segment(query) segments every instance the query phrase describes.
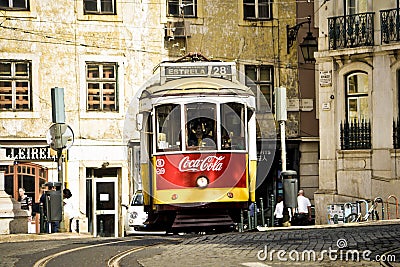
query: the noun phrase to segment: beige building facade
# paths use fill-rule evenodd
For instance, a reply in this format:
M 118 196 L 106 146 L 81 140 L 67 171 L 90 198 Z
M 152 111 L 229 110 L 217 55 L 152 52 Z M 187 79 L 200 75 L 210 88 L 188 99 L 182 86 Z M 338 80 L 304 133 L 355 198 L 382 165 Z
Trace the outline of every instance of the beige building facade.
M 379 196 L 385 203 L 390 195 L 400 196 L 398 148 L 399 88 L 399 72 L 400 62 L 398 58 L 399 42 L 399 30 L 397 22 L 399 18 L 399 1 L 354 1 L 345 0 L 341 1 L 319 1 L 319 50 L 317 54 L 318 84 L 318 109 L 320 128 L 319 191 L 314 195 L 317 213 L 317 222 L 322 224 L 326 223 L 328 205 L 337 203 L 354 202 L 360 200 L 373 200 Z M 390 198 L 391 218 L 394 218 L 395 200 Z
M 65 186 L 72 191 L 73 204 L 78 213 L 81 227 L 95 235 L 119 236 L 123 234 L 124 204 L 128 204 L 131 196 L 140 186 L 138 167 L 139 134 L 135 129 L 135 116 L 138 106 L 137 98 L 148 80 L 157 72 L 156 66 L 163 61 L 177 59 L 191 52 L 200 53 L 210 60 L 236 61 L 242 82 L 252 87 L 257 96 L 257 115 L 260 125 L 258 144 L 262 149 L 259 154 L 260 166 L 258 179 L 262 181 L 257 194 L 271 204 L 270 195 L 280 194 L 279 136 L 276 129 L 262 128 L 262 118 L 274 111 L 274 87 L 287 87 L 288 105 L 288 120 L 286 124 L 287 150 L 287 169 L 295 170 L 299 175 L 299 184 L 311 198 L 318 187 L 318 137 L 317 102 L 314 84 L 314 64 L 301 63 L 298 45 L 308 29 L 301 28 L 293 46 L 288 50 L 286 29 L 306 20 L 319 3 L 304 3 L 301 8 L 292 0 L 283 2 L 265 1 L 150 0 L 144 1 L 97 0 L 93 1 L 10 1 L 1 6 L 0 83 L 0 163 L 6 170 L 6 189 L 16 197 L 17 187 L 24 187 L 30 196 L 39 201 L 41 185 L 47 181 L 58 181 L 57 165 L 47 144 L 46 136 L 51 123 L 51 87 L 64 87 L 66 122 L 74 132 L 74 143 L 65 155 L 63 165 Z M 309 76 L 299 76 L 300 71 L 307 71 Z M 309 14 L 303 14 L 298 10 L 305 10 Z M 316 18 L 312 17 L 313 30 Z
M 161 22 L 161 9 L 158 1 L 70 1 L 29 1 L 3 1 L 1 6 L 0 83 L 0 121 L 1 165 L 6 166 L 6 190 L 15 196 L 19 187 L 25 187 L 26 191 L 35 201 L 39 202 L 41 185 L 47 181 L 58 181 L 57 165 L 53 160 L 46 141 L 46 135 L 52 123 L 50 91 L 54 87 L 64 88 L 66 122 L 73 130 L 75 140 L 63 162 L 65 184 L 72 192 L 73 205 L 81 221 L 80 228 L 96 235 L 118 236 L 123 233 L 122 204 L 128 204 L 133 191 L 133 164 L 127 158 L 133 151 L 131 140 L 138 141 L 138 134 L 131 128 L 134 123 L 131 119 L 136 107 L 132 101 L 141 85 L 153 75 L 153 67 L 168 56 L 163 46 L 164 26 Z

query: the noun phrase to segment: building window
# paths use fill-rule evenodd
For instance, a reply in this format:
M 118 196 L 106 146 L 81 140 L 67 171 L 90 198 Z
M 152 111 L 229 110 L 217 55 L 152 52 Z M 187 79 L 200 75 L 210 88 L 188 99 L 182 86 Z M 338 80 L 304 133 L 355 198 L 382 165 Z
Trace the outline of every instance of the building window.
M 117 63 L 87 63 L 86 66 L 87 100 L 87 111 L 118 111 L 117 92 Z
M 361 13 L 364 13 L 368 11 L 368 5 L 367 0 L 343 0 L 345 1 L 345 5 L 346 15 L 353 15 Z
M 0 9 L 5 10 L 29 10 L 29 0 L 0 0 Z
M 272 0 L 243 0 L 244 19 L 247 20 L 267 20 L 272 19 Z
M 0 110 L 5 111 L 27 111 L 31 110 L 31 73 L 30 71 L 31 67 L 31 63 L 27 61 L 0 61 Z
M 17 200 L 19 196 L 18 191 L 19 188 L 24 188 L 26 194 L 34 200 L 34 202 L 39 202 L 41 194 L 40 189 L 42 185 L 46 183 L 48 179 L 48 169 L 39 165 L 32 163 L 21 163 L 10 165 L 6 167 L 4 180 L 5 184 L 5 189 L 6 193 L 12 196 Z
M 360 122 L 369 120 L 368 109 L 368 77 L 367 73 L 358 72 L 350 74 L 346 78 L 346 107 L 347 119 L 350 121 L 356 121 Z
M 167 10 L 168 16 L 191 17 L 196 17 L 196 1 L 194 0 L 167 0 Z
M 115 4 L 115 0 L 84 0 L 84 14 L 114 14 L 116 13 Z
M 251 88 L 256 97 L 256 106 L 258 112 L 268 112 L 273 111 L 274 104 L 273 91 L 274 86 L 273 81 L 273 66 L 264 65 L 258 66 L 250 65 L 246 65 L 245 68 L 246 81 L 246 85 Z

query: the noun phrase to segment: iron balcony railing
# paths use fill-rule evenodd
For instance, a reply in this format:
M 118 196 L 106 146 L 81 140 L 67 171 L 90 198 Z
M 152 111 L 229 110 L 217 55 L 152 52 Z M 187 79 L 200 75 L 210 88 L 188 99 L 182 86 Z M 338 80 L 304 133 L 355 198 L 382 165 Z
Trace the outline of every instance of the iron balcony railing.
M 396 9 L 381 10 L 380 12 L 381 34 L 381 44 L 385 43 L 386 44 L 393 42 L 397 42 L 400 41 L 399 30 L 399 15 L 400 9 L 394 8 Z
M 359 122 L 355 120 L 351 121 L 346 121 L 340 123 L 340 132 L 341 150 L 367 149 L 371 149 L 371 129 L 370 122 L 363 120 Z
M 400 147 L 400 118 L 398 118 L 397 121 L 393 121 L 393 148 L 395 149 L 399 149 Z
M 374 12 L 366 12 L 368 13 L 363 13 L 351 15 L 334 17 L 328 18 L 329 32 L 329 49 L 333 50 L 345 48 L 351 48 L 365 46 L 374 46 Z

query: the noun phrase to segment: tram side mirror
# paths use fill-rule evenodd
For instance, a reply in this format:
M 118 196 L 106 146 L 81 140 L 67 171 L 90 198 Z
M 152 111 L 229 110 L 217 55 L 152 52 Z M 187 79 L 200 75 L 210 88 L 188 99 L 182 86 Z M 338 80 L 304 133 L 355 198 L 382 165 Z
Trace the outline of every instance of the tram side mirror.
M 143 127 L 143 115 L 142 113 L 138 113 L 136 116 L 136 129 L 139 131 L 141 131 Z

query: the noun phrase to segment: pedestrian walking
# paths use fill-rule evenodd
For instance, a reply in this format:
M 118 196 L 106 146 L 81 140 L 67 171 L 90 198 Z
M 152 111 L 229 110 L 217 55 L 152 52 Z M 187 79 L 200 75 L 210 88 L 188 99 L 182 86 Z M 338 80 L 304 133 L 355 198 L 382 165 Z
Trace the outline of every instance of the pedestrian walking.
M 284 203 L 282 195 L 277 197 L 277 202 L 274 213 L 275 219 L 275 226 L 283 226 L 284 208 Z
M 295 214 L 295 218 L 296 224 L 301 225 L 308 225 L 311 220 L 311 203 L 309 199 L 310 198 L 305 197 L 304 194 L 304 190 L 299 190 L 297 200 L 297 213 Z

